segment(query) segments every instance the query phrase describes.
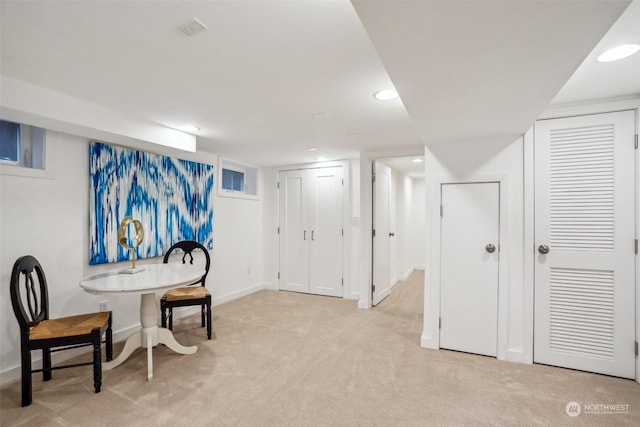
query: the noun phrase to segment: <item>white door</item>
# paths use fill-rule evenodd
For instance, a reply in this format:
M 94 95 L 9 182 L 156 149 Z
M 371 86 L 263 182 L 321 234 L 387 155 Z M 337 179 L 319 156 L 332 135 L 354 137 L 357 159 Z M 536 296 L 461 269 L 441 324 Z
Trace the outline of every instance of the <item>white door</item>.
M 343 270 L 342 264 L 343 260 L 342 246 L 343 232 L 343 213 L 342 208 L 343 202 L 342 167 L 311 169 L 309 196 L 315 200 L 308 201 L 311 211 L 309 216 L 310 246 L 309 272 L 310 288 L 310 293 L 314 294 L 332 296 L 342 296 Z
M 323 168 L 285 171 L 279 173 L 279 248 L 280 262 L 279 277 L 281 290 L 332 296 L 342 296 L 343 274 L 343 227 L 342 220 L 343 174 L 342 167 Z
M 498 277 L 499 257 L 499 183 L 486 183 L 442 184 L 441 189 L 442 212 L 441 223 L 441 290 L 440 347 L 495 357 L 497 352 Z
M 373 184 L 373 269 L 372 304 L 376 305 L 390 294 L 391 286 L 390 251 L 390 199 L 389 195 L 390 189 L 390 168 L 375 161 L 374 171 L 376 175 Z
M 613 113 L 540 121 L 535 124 L 535 309 L 534 362 L 630 378 L 635 378 L 634 229 L 634 112 Z
M 280 265 L 279 270 L 281 290 L 309 293 L 309 271 L 308 267 L 309 249 L 307 242 L 308 236 L 306 220 L 307 215 L 304 188 L 306 184 L 305 180 L 306 172 L 301 170 L 280 172 L 279 179 L 279 252 Z

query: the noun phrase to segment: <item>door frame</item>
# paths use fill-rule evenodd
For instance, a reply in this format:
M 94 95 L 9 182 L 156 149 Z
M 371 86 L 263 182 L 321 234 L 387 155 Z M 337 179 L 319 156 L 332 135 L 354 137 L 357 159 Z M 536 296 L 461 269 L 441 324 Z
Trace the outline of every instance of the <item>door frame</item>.
M 425 300 L 429 306 L 428 315 L 425 311 L 425 323 L 428 325 L 421 339 L 421 346 L 427 348 L 440 349 L 440 336 L 439 321 L 441 314 L 441 239 L 439 238 L 441 229 L 440 213 L 441 195 L 441 185 L 446 184 L 499 183 L 499 214 L 500 222 L 499 226 L 500 236 L 499 246 L 500 250 L 500 258 L 498 272 L 497 355 L 498 360 L 507 360 L 508 327 L 509 275 L 509 267 L 511 254 L 509 229 L 512 221 L 508 212 L 509 178 L 508 174 L 476 174 L 459 179 L 448 176 L 436 176 L 430 187 L 433 195 L 437 194 L 438 203 L 427 207 L 430 211 L 430 217 L 438 220 L 432 220 L 430 225 L 432 236 L 439 236 L 431 240 L 429 251 L 433 258 L 431 265 L 435 266 L 426 276 L 428 283 L 425 289 Z M 425 333 L 430 330 L 429 336 Z

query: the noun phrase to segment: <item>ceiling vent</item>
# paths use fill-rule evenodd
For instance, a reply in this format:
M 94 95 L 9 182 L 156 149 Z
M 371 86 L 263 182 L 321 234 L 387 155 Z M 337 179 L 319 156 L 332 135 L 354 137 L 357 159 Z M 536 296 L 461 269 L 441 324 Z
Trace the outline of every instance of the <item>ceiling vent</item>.
M 201 32 L 209 28 L 195 17 L 192 21 L 185 25 L 181 27 L 180 28 L 181 31 L 188 36 L 192 36 L 193 35 Z

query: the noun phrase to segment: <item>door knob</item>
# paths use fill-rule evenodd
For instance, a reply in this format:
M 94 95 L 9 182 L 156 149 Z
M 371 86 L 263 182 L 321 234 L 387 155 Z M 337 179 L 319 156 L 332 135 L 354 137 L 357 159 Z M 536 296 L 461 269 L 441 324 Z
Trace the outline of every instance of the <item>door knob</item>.
M 389 233 L 389 237 L 394 237 L 395 235 L 395 233 L 391 232 Z
M 486 244 L 485 250 L 490 253 L 493 253 L 495 251 L 496 247 L 492 244 L 488 244 L 487 246 Z
M 538 252 L 541 254 L 546 254 L 548 253 L 550 249 L 549 246 L 545 245 L 540 245 L 538 248 Z

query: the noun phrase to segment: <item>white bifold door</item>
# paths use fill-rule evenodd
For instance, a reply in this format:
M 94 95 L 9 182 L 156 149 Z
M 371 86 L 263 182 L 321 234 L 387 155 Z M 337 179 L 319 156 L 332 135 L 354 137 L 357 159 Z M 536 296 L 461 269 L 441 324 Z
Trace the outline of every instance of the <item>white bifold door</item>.
M 343 274 L 343 167 L 338 167 L 283 171 L 279 173 L 279 276 L 280 282 L 279 288 L 283 290 L 331 296 L 342 296 Z
M 535 257 L 534 362 L 629 378 L 635 377 L 635 357 L 634 196 L 635 191 L 634 164 L 634 112 L 622 112 L 540 121 L 535 124 L 535 249 Z
M 441 287 L 440 348 L 462 351 L 496 357 L 497 351 L 498 305 L 500 198 L 500 184 L 496 182 L 479 183 L 441 184 Z

